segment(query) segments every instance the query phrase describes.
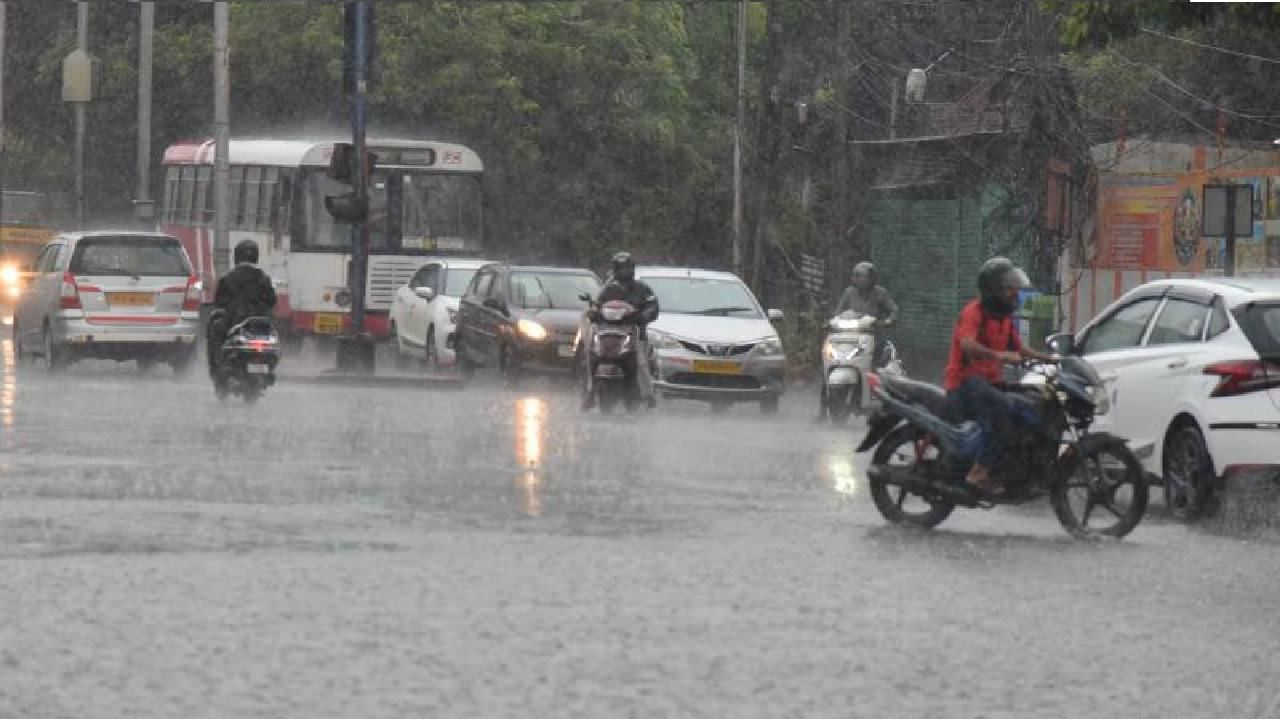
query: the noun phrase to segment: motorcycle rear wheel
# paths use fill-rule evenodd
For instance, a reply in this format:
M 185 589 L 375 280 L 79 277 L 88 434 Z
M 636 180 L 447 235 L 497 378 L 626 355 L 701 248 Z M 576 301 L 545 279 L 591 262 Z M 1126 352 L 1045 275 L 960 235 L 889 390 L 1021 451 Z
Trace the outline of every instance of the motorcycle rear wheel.
M 869 485 L 873 502 L 883 517 L 892 524 L 928 529 L 935 527 L 947 519 L 955 508 L 955 504 L 944 499 L 919 495 L 899 486 L 889 484 L 881 480 L 871 479 Z M 920 431 L 909 426 L 902 426 L 889 433 L 877 446 L 872 458 L 873 465 L 913 465 L 922 460 L 937 460 L 939 450 L 931 445 L 925 452 L 925 457 L 918 457 Z M 917 510 L 909 510 L 904 507 L 908 499 L 916 500 L 928 507 Z

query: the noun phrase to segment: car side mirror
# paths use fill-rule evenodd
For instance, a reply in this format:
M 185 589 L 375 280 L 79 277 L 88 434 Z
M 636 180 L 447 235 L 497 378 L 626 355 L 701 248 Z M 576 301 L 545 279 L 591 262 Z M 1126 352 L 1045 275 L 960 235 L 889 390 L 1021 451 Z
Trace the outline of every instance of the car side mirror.
M 1074 336 L 1068 333 L 1059 333 L 1048 337 L 1045 341 L 1046 348 L 1051 352 L 1058 355 L 1069 355 L 1075 353 L 1076 347 Z
M 427 301 L 431 301 L 437 296 L 433 288 L 426 286 L 413 287 L 413 291 L 417 296 Z
M 778 309 L 767 309 L 767 318 L 772 322 L 779 322 L 783 320 L 785 316 L 782 310 Z
M 589 293 L 583 292 L 578 295 L 578 299 L 584 302 L 591 302 L 592 297 Z

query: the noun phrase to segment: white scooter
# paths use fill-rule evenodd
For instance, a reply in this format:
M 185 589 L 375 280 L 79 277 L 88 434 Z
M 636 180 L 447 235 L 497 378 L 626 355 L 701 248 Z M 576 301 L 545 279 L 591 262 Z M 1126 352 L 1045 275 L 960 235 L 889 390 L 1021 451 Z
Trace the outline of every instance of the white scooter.
M 870 315 L 858 315 L 852 311 L 846 311 L 828 321 L 828 335 L 823 343 L 822 358 L 823 383 L 820 392 L 820 400 L 828 417 L 836 424 L 844 424 L 852 414 L 868 414 L 873 408 L 874 399 L 866 376 L 873 371 L 873 364 L 876 356 L 875 317 Z M 901 362 L 891 342 L 886 341 L 884 352 L 887 358 L 885 365 L 878 372 L 905 377 Z

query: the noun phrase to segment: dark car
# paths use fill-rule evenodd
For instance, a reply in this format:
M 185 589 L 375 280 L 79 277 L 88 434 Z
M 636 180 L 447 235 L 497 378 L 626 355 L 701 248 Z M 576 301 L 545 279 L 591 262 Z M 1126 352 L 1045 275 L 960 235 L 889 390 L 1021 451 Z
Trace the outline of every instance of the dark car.
M 498 263 L 480 268 L 460 300 L 456 342 L 459 368 L 466 377 L 478 366 L 497 367 L 507 384 L 515 384 L 524 373 L 572 373 L 574 368 L 575 338 L 587 303 L 579 297 L 585 293 L 595 298 L 601 286 L 596 274 L 584 269 L 508 265 Z

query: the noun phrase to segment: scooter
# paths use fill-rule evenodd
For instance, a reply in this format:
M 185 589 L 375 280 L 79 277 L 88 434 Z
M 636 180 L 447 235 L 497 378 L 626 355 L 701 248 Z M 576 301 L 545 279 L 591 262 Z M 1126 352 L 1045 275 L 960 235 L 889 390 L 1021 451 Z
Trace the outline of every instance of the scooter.
M 877 350 L 875 332 L 876 317 L 869 315 L 859 315 L 853 311 L 846 311 L 828 321 L 828 333 L 822 347 L 822 362 L 823 382 L 820 392 L 820 402 L 827 416 L 836 424 L 844 424 L 852 414 L 866 414 L 875 408 L 876 400 L 867 381 L 867 375 L 873 371 Z M 884 357 L 884 365 L 878 372 L 897 377 L 906 377 L 901 361 L 892 343 L 886 340 L 880 352 Z
M 639 357 L 639 326 L 626 320 L 635 311 L 632 305 L 615 299 L 598 306 L 591 302 L 588 312 L 591 322 L 586 336 L 585 351 L 586 366 L 583 381 L 585 385 L 584 393 L 592 395 L 601 412 L 609 414 L 621 400 L 628 411 L 635 411 L 641 403 L 637 363 L 646 361 Z
M 270 319 L 265 317 L 251 317 L 232 327 L 221 347 L 218 361 L 213 373 L 215 392 L 219 400 L 225 400 L 232 394 L 237 394 L 249 403 L 255 402 L 265 389 L 275 384 L 275 370 L 280 358 L 279 337 Z

